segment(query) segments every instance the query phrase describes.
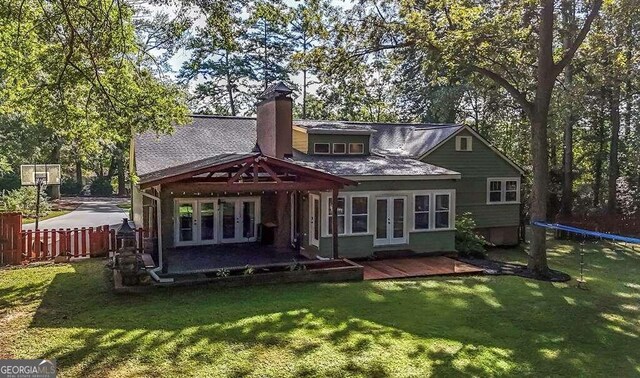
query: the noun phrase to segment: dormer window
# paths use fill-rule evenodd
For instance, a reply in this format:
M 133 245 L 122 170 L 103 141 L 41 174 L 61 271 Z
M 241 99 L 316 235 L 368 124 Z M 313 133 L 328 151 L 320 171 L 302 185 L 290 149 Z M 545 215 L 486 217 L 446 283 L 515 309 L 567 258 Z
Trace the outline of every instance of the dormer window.
M 364 144 L 362 143 L 349 143 L 349 154 L 356 154 L 360 155 L 364 154 Z
M 346 144 L 344 143 L 333 143 L 333 154 L 345 154 L 346 152 Z
M 472 151 L 472 137 L 470 136 L 457 136 L 456 139 L 456 151 Z
M 314 153 L 317 154 L 330 154 L 330 144 L 328 143 L 315 143 L 314 146 Z

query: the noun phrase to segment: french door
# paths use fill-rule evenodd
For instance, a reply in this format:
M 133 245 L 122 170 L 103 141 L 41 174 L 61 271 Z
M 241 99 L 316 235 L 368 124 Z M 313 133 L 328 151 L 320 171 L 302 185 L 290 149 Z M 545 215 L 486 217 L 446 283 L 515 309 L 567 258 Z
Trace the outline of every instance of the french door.
M 320 197 L 316 195 L 310 195 L 309 224 L 310 235 L 309 239 L 310 239 L 309 243 L 314 246 L 319 247 L 320 232 Z
M 220 199 L 182 199 L 176 200 L 175 233 L 175 245 L 179 246 L 222 243 L 252 242 L 257 240 L 257 227 L 259 223 L 259 198 L 224 198 Z
M 380 197 L 376 199 L 376 224 L 374 244 L 379 245 L 403 244 L 407 243 L 406 217 L 406 197 Z
M 259 202 L 257 198 L 242 198 L 238 199 L 226 198 L 220 201 L 221 224 L 220 231 L 220 242 L 225 243 L 252 242 L 257 240 L 258 210 Z

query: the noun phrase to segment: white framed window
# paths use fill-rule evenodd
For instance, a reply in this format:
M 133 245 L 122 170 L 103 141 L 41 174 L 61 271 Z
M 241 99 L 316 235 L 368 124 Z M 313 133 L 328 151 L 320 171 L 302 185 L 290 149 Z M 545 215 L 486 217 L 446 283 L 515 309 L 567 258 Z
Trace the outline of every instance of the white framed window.
M 345 205 L 346 201 L 345 197 L 343 196 L 337 198 L 337 215 L 338 231 L 338 235 L 342 235 L 345 234 L 346 207 Z M 328 197 L 328 223 L 327 234 L 331 236 L 333 231 L 332 228 L 333 200 L 332 197 Z
M 330 154 L 330 144 L 328 143 L 314 143 L 314 154 Z
M 433 231 L 450 230 L 454 229 L 455 203 L 455 191 L 451 190 L 445 190 L 441 191 L 422 191 L 413 195 L 413 231 Z
M 351 199 L 350 215 L 351 225 L 351 234 L 359 234 L 368 232 L 368 207 L 369 205 L 367 196 L 352 196 Z
M 455 141 L 456 151 L 472 151 L 472 144 L 473 138 L 470 136 L 457 136 Z
M 514 177 L 507 178 L 487 178 L 487 204 L 511 204 L 520 202 L 520 178 Z
M 346 154 L 346 144 L 344 143 L 333 143 L 333 154 Z
M 349 143 L 349 154 L 364 154 L 364 144 L 362 143 Z
M 449 194 L 435 194 L 435 204 L 434 211 L 435 215 L 434 228 L 439 229 L 447 229 L 451 227 L 450 222 L 451 198 Z
M 424 195 L 415 195 L 414 200 L 414 230 L 429 230 L 431 222 L 430 221 L 430 197 L 429 193 Z

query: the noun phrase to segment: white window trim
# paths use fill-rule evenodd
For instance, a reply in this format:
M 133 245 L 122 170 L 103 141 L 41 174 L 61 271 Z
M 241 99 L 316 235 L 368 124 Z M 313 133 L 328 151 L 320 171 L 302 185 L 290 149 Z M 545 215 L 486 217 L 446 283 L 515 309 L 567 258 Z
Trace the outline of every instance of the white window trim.
M 313 153 L 317 155 L 326 155 L 331 154 L 331 147 L 332 149 L 331 143 L 326 143 L 322 142 L 324 143 L 314 143 L 314 148 Z M 317 152 L 317 146 L 319 145 L 327 145 L 328 149 L 328 152 Z
M 407 244 L 410 243 L 410 233 L 455 231 L 456 201 L 456 193 L 455 189 L 441 189 L 439 190 L 419 190 L 383 191 L 373 191 L 339 192 L 339 198 L 344 197 L 347 204 L 351 203 L 351 197 L 368 197 L 368 233 L 351 233 L 351 205 L 346 206 L 345 230 L 345 234 L 339 234 L 339 237 L 360 236 L 365 236 L 370 235 L 375 237 L 375 198 L 380 197 L 397 197 L 406 196 L 405 207 L 406 220 L 405 225 L 407 233 Z M 430 229 L 415 229 L 415 195 L 430 195 L 430 201 L 435 201 L 436 194 L 448 194 L 450 199 L 449 218 L 449 228 L 435 228 L 435 211 L 431 210 L 436 208 L 430 202 Z M 328 216 L 328 199 L 332 195 L 329 193 L 322 193 L 321 198 L 321 219 L 322 217 L 321 237 L 327 238 L 332 236 L 327 232 L 329 227 Z
M 455 207 L 456 201 L 456 194 L 455 190 L 433 190 L 429 191 L 424 191 L 416 192 L 412 197 L 410 210 L 411 210 L 410 219 L 411 225 L 410 232 L 429 232 L 450 231 L 455 230 L 455 217 L 456 211 Z M 423 196 L 428 194 L 429 198 L 429 229 L 416 229 L 415 224 L 415 202 L 417 196 Z M 445 228 L 435 228 L 435 216 L 436 212 L 435 199 L 437 195 L 449 195 L 449 227 Z
M 348 235 L 350 230 L 350 220 L 348 215 L 350 214 L 348 203 L 347 201 L 350 201 L 349 197 L 348 197 L 343 194 L 338 195 L 338 199 L 344 199 L 344 219 L 345 217 L 344 226 L 344 233 L 338 233 L 338 236 Z M 323 218 L 324 231 L 322 232 L 323 236 L 331 237 L 333 235 L 328 231 L 331 230 L 331 225 L 329 221 L 329 218 L 331 215 L 329 211 L 329 201 L 332 200 L 332 196 L 329 196 L 325 202 L 326 204 L 325 206 L 321 205 L 324 211 L 325 215 Z
M 472 141 L 473 143 L 473 138 L 470 136 L 456 136 L 455 143 L 455 147 L 456 151 L 463 152 L 469 152 L 473 151 L 473 146 Z M 463 139 L 467 140 L 467 149 L 461 149 L 462 145 L 461 140 Z
M 370 230 L 370 220 L 371 216 L 370 211 L 370 199 L 368 195 L 354 194 L 349 196 L 348 217 L 349 215 L 348 226 L 348 230 L 345 223 L 345 231 L 348 231 L 348 235 L 368 235 Z M 352 226 L 353 216 L 354 216 L 353 211 L 353 198 L 366 198 L 367 202 L 367 211 L 366 215 L 367 219 L 367 227 L 366 231 L 362 232 L 353 232 Z M 354 214 L 357 216 L 362 216 L 366 214 Z
M 347 147 L 346 143 L 333 143 L 332 146 L 332 153 L 336 155 L 343 155 L 347 153 Z M 344 147 L 344 151 L 342 152 L 336 152 L 336 145 L 341 145 Z
M 432 196 L 431 194 L 413 194 L 413 231 L 427 231 L 432 228 L 433 223 L 431 218 L 432 218 Z M 429 196 L 428 203 L 429 207 L 427 211 L 421 211 L 417 213 L 416 210 L 416 196 Z M 428 216 L 428 228 L 423 228 L 417 229 L 415 222 L 416 214 L 421 213 L 426 213 Z
M 516 204 L 520 204 L 521 200 L 520 196 L 521 192 L 521 181 L 520 177 L 491 177 L 487 178 L 486 189 L 486 201 L 487 205 L 493 205 Z M 495 202 L 490 201 L 490 184 L 495 181 L 501 181 L 501 201 Z M 506 181 L 517 181 L 516 200 L 514 201 L 505 201 L 506 197 Z
M 365 148 L 364 143 L 349 143 L 348 148 L 348 154 L 353 155 L 364 155 L 365 151 Z M 362 152 L 351 152 L 351 146 L 353 145 L 361 145 L 362 147 Z

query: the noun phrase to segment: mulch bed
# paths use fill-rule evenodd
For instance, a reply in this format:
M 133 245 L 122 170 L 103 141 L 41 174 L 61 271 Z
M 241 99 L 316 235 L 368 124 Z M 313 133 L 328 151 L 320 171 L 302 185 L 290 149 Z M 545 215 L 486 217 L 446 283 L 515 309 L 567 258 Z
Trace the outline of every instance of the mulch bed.
M 510 275 L 549 282 L 566 282 L 571 280 L 571 276 L 565 273 L 555 270 L 550 270 L 550 275 L 544 278 L 536 277 L 528 270 L 526 265 L 518 264 L 486 259 L 457 257 L 457 260 L 479 267 L 484 269 L 484 273 L 488 275 Z

